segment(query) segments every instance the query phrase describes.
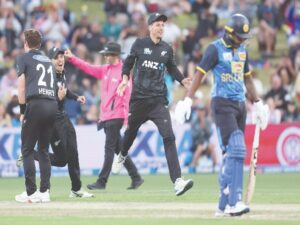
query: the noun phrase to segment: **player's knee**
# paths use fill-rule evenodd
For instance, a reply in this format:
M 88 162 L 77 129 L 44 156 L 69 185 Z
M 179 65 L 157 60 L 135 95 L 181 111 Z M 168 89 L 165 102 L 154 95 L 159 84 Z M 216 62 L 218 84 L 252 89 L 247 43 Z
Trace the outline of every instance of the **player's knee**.
M 228 157 L 238 158 L 242 158 L 244 159 L 246 155 L 246 146 L 244 140 L 244 135 L 242 131 L 240 130 L 236 130 L 232 132 L 229 138 L 227 152 Z

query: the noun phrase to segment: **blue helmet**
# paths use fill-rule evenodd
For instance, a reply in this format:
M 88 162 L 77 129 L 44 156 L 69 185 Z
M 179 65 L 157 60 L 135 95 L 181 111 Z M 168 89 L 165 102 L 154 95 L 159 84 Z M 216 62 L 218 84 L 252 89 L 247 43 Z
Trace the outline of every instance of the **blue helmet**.
M 246 39 L 250 38 L 250 27 L 249 20 L 244 15 L 237 13 L 235 14 L 233 14 L 228 22 L 224 28 L 226 32 L 235 35 L 239 38 L 242 39 Z

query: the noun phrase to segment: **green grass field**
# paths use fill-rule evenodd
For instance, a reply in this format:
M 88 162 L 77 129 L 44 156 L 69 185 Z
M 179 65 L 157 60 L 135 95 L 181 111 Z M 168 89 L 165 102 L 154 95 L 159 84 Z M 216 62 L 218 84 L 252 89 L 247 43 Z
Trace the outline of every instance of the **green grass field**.
M 52 177 L 51 203 L 37 204 L 23 204 L 14 202 L 14 196 L 24 191 L 24 178 L 0 178 L 0 211 L 1 225 L 15 224 L 30 225 L 40 224 L 47 225 L 53 224 L 57 225 L 78 224 L 102 224 L 125 225 L 134 224 L 138 225 L 167 224 L 177 225 L 188 224 L 215 224 L 252 225 L 269 224 L 267 225 L 299 224 L 300 218 L 300 174 L 295 173 L 285 174 L 258 174 L 256 190 L 251 209 L 251 213 L 238 218 L 215 218 L 214 214 L 217 204 L 218 195 L 217 174 L 199 174 L 186 176 L 194 179 L 195 185 L 191 191 L 180 197 L 174 196 L 173 187 L 167 175 L 144 176 L 145 182 L 139 190 L 125 190 L 130 182 L 129 176 L 111 176 L 106 189 L 102 191 L 94 191 L 95 199 L 70 199 L 68 195 L 70 190 L 70 180 L 66 177 Z M 83 186 L 95 181 L 95 177 L 82 177 Z

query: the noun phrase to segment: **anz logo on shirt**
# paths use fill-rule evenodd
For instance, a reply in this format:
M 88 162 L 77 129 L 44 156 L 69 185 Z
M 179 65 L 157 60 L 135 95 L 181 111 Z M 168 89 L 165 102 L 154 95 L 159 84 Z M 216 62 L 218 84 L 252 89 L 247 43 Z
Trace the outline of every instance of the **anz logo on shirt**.
M 146 60 L 142 63 L 142 67 L 143 67 L 159 70 L 164 70 L 165 67 L 163 63 L 160 63 L 148 60 Z

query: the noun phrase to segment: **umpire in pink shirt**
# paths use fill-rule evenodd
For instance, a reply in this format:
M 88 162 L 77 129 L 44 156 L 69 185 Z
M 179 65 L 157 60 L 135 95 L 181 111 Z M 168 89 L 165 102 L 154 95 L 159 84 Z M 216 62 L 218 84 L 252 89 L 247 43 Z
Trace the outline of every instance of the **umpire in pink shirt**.
M 129 106 L 129 101 L 133 84 L 129 83 L 124 96 L 117 96 L 117 89 L 122 80 L 121 74 L 123 63 L 121 59 L 120 60 L 121 49 L 120 45 L 114 42 L 108 42 L 100 53 L 104 55 L 107 64 L 101 65 L 92 65 L 73 55 L 70 50 L 65 51 L 65 56 L 71 64 L 88 74 L 102 81 L 101 84 L 101 90 L 100 119 L 98 123 L 98 130 L 103 128 L 106 136 L 104 162 L 100 173 L 96 182 L 92 184 L 87 185 L 87 188 L 91 190 L 98 189 L 105 189 L 111 170 L 114 157 L 114 155 L 119 153 L 122 147 L 120 130 L 124 124 L 127 125 Z M 137 189 L 144 181 L 139 174 L 135 165 L 129 156 L 124 164 L 125 167 L 132 180 L 131 184 L 127 189 Z

